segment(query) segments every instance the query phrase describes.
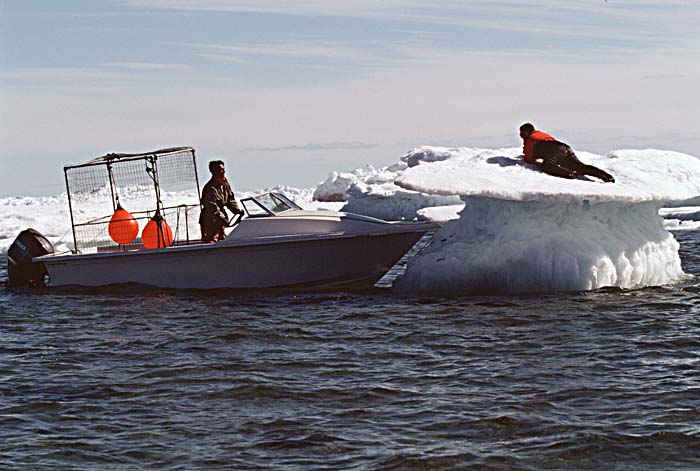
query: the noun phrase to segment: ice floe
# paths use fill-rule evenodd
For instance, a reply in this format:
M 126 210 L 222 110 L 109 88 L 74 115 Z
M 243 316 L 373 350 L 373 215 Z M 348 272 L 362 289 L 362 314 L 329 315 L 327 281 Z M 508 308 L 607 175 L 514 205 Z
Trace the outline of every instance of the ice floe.
M 642 150 L 618 150 L 602 156 L 579 151 L 579 158 L 586 163 L 600 167 L 615 176 L 616 184 L 586 178 L 567 180 L 542 173 L 536 164 L 526 164 L 519 158 L 520 148 L 482 150 L 468 149 L 447 149 L 424 147 L 414 151 L 420 158 L 420 164 L 409 168 L 395 179 L 395 184 L 410 190 L 442 195 L 459 195 L 465 206 L 458 219 L 447 222 L 437 234 L 429 247 L 408 263 L 407 271 L 394 285 L 396 291 L 402 293 L 509 294 L 585 290 L 607 287 L 634 288 L 672 283 L 683 276 L 676 239 L 665 227 L 658 210 L 666 203 L 685 201 L 700 195 L 700 159 L 672 151 Z M 423 156 L 435 154 L 441 158 L 432 160 Z

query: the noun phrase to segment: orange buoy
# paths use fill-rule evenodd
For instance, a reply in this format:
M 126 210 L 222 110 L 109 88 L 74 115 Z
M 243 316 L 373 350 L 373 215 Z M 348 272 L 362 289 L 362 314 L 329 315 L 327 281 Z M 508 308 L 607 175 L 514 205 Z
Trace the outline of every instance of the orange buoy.
M 122 245 L 131 243 L 137 236 L 139 231 L 139 225 L 135 218 L 127 211 L 118 205 L 116 210 L 110 220 L 108 227 L 108 231 L 110 236 L 115 243 Z
M 158 212 L 146 225 L 143 230 L 141 237 L 144 248 L 148 249 L 163 248 L 171 246 L 173 241 L 173 234 L 171 228 Z

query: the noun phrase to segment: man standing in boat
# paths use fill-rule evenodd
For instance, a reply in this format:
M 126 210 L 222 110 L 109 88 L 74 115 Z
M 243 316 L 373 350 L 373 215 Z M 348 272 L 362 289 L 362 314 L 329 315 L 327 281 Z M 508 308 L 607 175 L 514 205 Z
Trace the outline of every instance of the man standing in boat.
M 212 177 L 203 188 L 201 202 L 201 211 L 199 221 L 201 229 L 203 243 L 217 242 L 225 238 L 224 228 L 228 225 L 229 220 L 226 213 L 225 207 L 235 214 L 243 216 L 244 212 L 238 205 L 233 192 L 225 176 L 225 169 L 224 162 L 220 160 L 209 161 L 208 167 Z

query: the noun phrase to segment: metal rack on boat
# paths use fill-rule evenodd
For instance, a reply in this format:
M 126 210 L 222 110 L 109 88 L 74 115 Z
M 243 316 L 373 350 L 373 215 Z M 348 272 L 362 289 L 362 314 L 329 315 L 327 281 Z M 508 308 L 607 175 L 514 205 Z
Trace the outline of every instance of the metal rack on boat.
M 190 147 L 178 147 L 137 154 L 108 154 L 85 163 L 65 166 L 64 170 L 74 242 L 74 252 L 79 253 L 123 251 L 143 248 L 141 238 L 135 238 L 132 242 L 120 244 L 110 237 L 109 228 L 111 219 L 118 209 L 126 209 L 138 224 L 140 234 L 148 220 L 160 217 L 172 230 L 172 245 L 181 245 L 198 242 L 201 237 L 198 221 L 200 209 L 200 193 L 194 149 Z

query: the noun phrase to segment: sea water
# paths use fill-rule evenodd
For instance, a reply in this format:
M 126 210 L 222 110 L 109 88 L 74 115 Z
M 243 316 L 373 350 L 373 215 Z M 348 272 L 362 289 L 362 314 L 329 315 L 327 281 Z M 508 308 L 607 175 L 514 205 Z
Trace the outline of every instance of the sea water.
M 700 231 L 676 231 L 684 271 L 692 276 L 676 285 L 635 290 L 608 289 L 538 296 L 462 297 L 451 298 L 396 296 L 385 290 L 310 294 L 162 291 L 42 292 L 0 289 L 0 469 L 122 470 L 126 469 L 339 470 L 453 470 L 457 469 L 530 470 L 700 470 Z M 7 280 L 5 253 L 0 256 L 0 279 Z

